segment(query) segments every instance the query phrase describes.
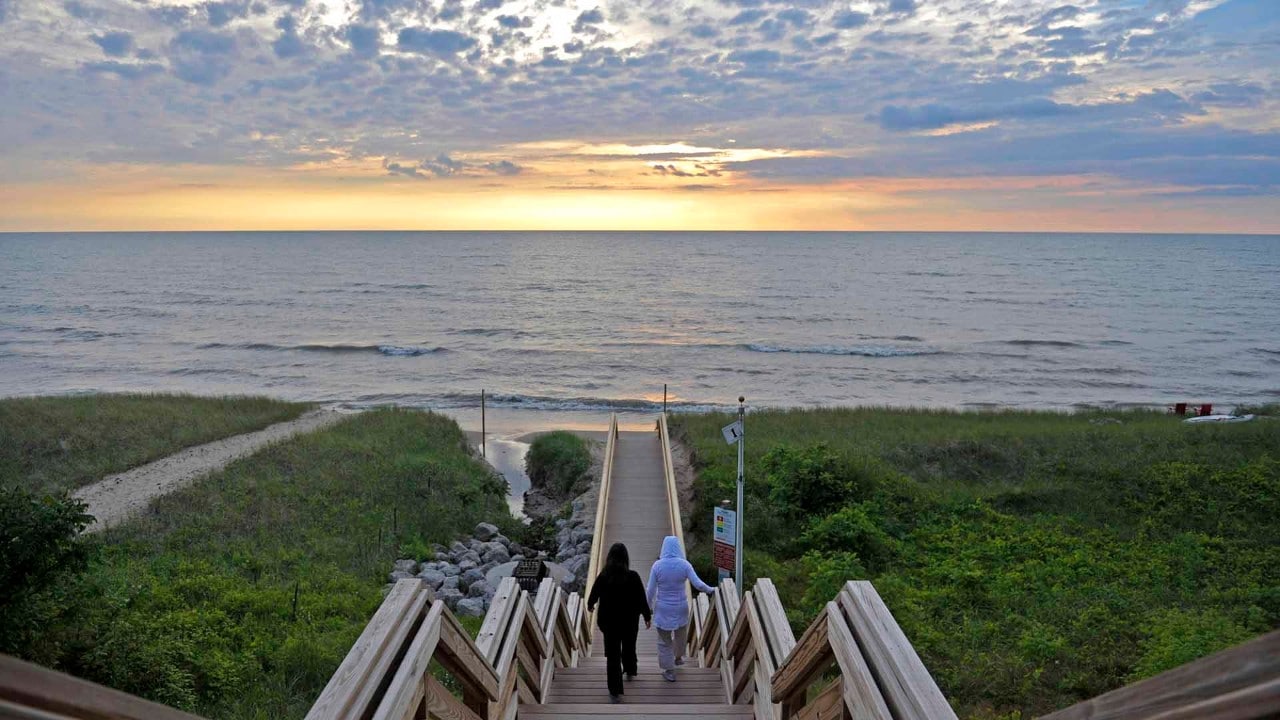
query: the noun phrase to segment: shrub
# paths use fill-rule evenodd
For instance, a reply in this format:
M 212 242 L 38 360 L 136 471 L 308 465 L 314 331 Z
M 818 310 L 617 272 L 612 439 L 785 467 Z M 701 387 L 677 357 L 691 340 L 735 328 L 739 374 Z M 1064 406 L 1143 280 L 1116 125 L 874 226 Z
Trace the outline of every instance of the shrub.
M 1146 637 L 1139 642 L 1142 654 L 1135 665 L 1130 680 L 1137 680 L 1152 676 L 1250 639 L 1257 634 L 1238 623 L 1220 610 L 1189 611 L 1179 608 L 1152 612 L 1143 626 Z
M 772 500 L 784 506 L 792 515 L 804 515 L 826 511 L 841 505 L 853 495 L 855 484 L 842 465 L 840 457 L 823 442 L 798 449 L 785 446 L 776 447 L 764 456 L 762 463 Z
M 0 487 L 0 652 L 13 653 L 25 646 L 30 631 L 64 609 L 63 596 L 55 586 L 61 578 L 75 575 L 84 569 L 87 559 L 86 548 L 78 538 L 80 532 L 93 518 L 84 512 L 85 504 L 66 495 L 37 495 L 16 487 Z
M 538 437 L 532 443 L 526 457 L 526 470 L 532 485 L 560 497 L 578 494 L 585 489 L 586 476 L 591 464 L 591 456 L 585 440 L 572 433 L 564 431 L 555 431 Z
M 851 504 L 826 517 L 820 517 L 813 521 L 800 539 L 802 548 L 823 551 L 848 551 L 854 553 L 872 570 L 883 567 L 893 555 L 892 541 L 884 532 L 866 504 Z

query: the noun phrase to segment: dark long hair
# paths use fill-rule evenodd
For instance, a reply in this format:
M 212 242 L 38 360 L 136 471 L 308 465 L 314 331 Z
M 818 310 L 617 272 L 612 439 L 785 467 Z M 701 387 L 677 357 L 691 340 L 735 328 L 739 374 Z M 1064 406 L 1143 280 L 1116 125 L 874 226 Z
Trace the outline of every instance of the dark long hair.
M 622 543 L 615 543 L 609 549 L 602 574 L 613 575 L 621 575 L 625 573 L 629 570 L 629 554 L 626 546 Z

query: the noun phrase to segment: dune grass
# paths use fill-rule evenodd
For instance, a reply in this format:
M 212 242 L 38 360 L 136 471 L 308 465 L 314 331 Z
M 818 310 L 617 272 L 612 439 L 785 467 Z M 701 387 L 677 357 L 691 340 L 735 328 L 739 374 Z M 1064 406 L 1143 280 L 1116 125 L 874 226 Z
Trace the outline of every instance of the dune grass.
M 752 413 L 747 420 L 746 574 L 775 579 L 796 631 L 801 630 L 846 579 L 871 579 L 962 718 L 1030 718 L 1191 660 L 1280 626 L 1280 420 L 1264 419 L 1238 425 L 1190 426 L 1161 412 L 956 412 L 867 408 Z M 719 436 L 728 415 L 674 415 L 672 432 L 692 447 L 698 474 L 691 549 L 709 572 L 708 538 L 712 505 L 733 495 L 737 452 Z
M 311 406 L 259 397 L 200 397 L 184 395 L 101 394 L 91 395 L 0 399 L 0 485 L 17 485 L 33 491 L 52 492 L 75 489 L 108 475 L 136 467 L 194 445 L 260 429 L 276 422 L 294 419 Z
M 155 503 L 152 512 L 91 540 L 95 556 L 85 574 L 62 582 L 48 602 L 47 618 L 21 638 L 22 654 L 37 662 L 212 718 L 301 718 L 378 606 L 391 564 L 403 551 L 418 552 L 432 542 L 447 542 L 485 520 L 515 529 L 505 501 L 505 484 L 472 455 L 457 424 L 441 415 L 411 411 L 381 410 L 362 413 L 324 430 L 274 445 Z

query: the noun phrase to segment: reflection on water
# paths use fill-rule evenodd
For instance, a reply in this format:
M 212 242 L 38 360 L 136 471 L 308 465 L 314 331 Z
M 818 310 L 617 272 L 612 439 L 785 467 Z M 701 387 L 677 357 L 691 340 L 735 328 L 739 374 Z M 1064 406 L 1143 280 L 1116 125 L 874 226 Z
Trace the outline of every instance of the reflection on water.
M 523 519 L 523 495 L 531 486 L 525 470 L 525 457 L 531 444 L 506 437 L 494 438 L 490 437 L 485 444 L 484 449 L 487 461 L 505 478 L 509 486 L 508 503 L 514 515 Z M 477 445 L 477 452 L 482 448 Z

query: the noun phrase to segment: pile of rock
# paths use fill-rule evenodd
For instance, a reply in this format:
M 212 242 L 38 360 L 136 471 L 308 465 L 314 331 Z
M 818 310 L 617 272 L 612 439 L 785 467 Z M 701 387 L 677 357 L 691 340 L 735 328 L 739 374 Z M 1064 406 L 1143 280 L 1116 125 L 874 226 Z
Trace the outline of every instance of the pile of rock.
M 496 591 L 486 579 L 486 575 L 498 565 L 528 558 L 546 559 L 546 554 L 511 541 L 500 533 L 498 527 L 489 523 L 479 523 L 470 538 L 453 542 L 450 546 L 434 545 L 435 560 L 422 562 L 410 558 L 397 560 L 389 577 L 389 582 L 415 577 L 422 579 L 450 609 L 460 616 L 484 616 Z
M 585 586 L 586 578 L 589 568 L 595 520 L 595 511 L 594 492 L 587 492 L 572 501 L 572 513 L 568 519 L 559 519 L 555 521 L 558 548 L 555 557 L 555 562 L 563 567 L 571 576 L 561 583 L 570 592 L 582 592 Z

